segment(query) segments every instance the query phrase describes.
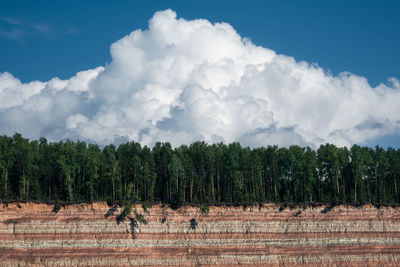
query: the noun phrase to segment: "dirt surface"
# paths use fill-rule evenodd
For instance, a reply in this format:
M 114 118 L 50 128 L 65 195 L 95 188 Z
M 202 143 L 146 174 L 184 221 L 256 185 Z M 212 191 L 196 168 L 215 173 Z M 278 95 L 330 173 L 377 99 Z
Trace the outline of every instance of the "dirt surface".
M 120 221 L 116 220 L 123 209 L 118 206 L 110 206 L 102 202 L 90 204 L 77 204 L 64 206 L 57 212 L 53 212 L 54 205 L 38 203 L 0 203 L 0 266 L 144 266 L 168 266 L 185 265 L 230 266 L 234 265 L 277 266 L 283 265 L 338 266 L 400 266 L 400 207 L 378 207 L 367 205 L 358 207 L 342 205 L 333 207 L 325 206 L 302 208 L 283 208 L 274 204 L 247 207 L 211 206 L 208 214 L 201 214 L 200 208 L 187 206 L 174 210 L 165 206 L 155 205 L 145 211 L 140 204 L 134 207 L 130 217 Z M 144 215 L 144 220 L 139 219 L 134 213 Z

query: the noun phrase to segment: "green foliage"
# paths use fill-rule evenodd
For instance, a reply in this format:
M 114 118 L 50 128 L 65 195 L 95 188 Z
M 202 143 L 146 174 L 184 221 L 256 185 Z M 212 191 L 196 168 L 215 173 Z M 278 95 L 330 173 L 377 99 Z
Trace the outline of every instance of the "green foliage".
M 183 145 L 174 149 L 169 143 L 156 143 L 153 148 L 143 147 L 138 142 L 129 142 L 118 146 L 108 145 L 101 150 L 97 145 L 68 141 L 52 143 L 43 138 L 31 141 L 16 133 L 12 137 L 0 136 L 0 198 L 4 200 L 79 201 L 100 201 L 161 202 L 177 208 L 186 203 L 216 203 L 243 204 L 271 202 L 282 203 L 353 203 L 396 204 L 400 203 L 400 150 L 391 148 L 386 150 L 378 146 L 373 148 L 354 145 L 349 149 L 329 144 L 321 145 L 317 150 L 296 146 L 284 147 L 270 146 L 251 149 L 242 147 L 239 143 L 209 145 L 204 142 L 195 142 L 189 146 Z M 147 212 L 146 203 L 142 208 Z
M 200 208 L 200 213 L 204 216 L 208 215 L 209 211 L 209 206 L 205 205 L 202 205 Z
M 151 203 L 147 201 L 145 201 L 142 203 L 142 207 L 144 211 L 144 212 L 148 214 L 149 212 L 149 210 L 147 209 L 151 208 Z
M 325 214 L 331 211 L 333 207 L 331 206 L 326 206 L 322 211 L 321 209 L 321 213 Z
M 19 223 L 19 221 L 15 219 L 10 219 L 5 221 L 2 223 L 7 224 L 14 224 L 14 225 Z
M 58 213 L 61 208 L 62 207 L 60 203 L 56 202 L 53 208 L 52 212 L 57 213 Z
M 132 209 L 132 204 L 130 203 L 126 203 L 122 211 L 117 217 L 117 222 L 120 222 L 125 220 L 131 213 Z
M 146 219 L 145 219 L 143 214 L 137 212 L 136 208 L 134 211 L 134 213 L 136 221 L 142 224 L 146 225 L 148 223 Z
M 190 221 L 190 229 L 192 230 L 196 230 L 198 224 L 195 218 L 192 218 Z

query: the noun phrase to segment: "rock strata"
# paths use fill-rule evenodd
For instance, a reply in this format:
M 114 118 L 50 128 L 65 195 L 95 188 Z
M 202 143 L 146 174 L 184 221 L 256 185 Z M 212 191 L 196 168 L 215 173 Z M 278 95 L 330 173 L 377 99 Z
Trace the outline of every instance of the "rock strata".
M 343 205 L 330 208 L 323 206 L 303 208 L 283 209 L 276 205 L 266 204 L 262 206 L 238 207 L 222 206 L 210 207 L 208 214 L 202 214 L 199 208 L 186 206 L 175 210 L 157 204 L 145 211 L 140 204 L 135 207 L 129 217 L 121 221 L 116 220 L 123 208 L 109 206 L 105 203 L 81 204 L 68 205 L 60 209 L 57 213 L 53 212 L 53 205 L 29 203 L 0 204 L 0 266 L 137 266 L 210 265 L 226 266 L 237 265 L 274 266 L 285 265 L 298 266 L 306 264 L 312 266 L 358 266 L 400 266 L 400 207 L 375 207 L 371 205 L 356 207 Z M 144 220 L 136 219 L 137 214 L 143 214 Z

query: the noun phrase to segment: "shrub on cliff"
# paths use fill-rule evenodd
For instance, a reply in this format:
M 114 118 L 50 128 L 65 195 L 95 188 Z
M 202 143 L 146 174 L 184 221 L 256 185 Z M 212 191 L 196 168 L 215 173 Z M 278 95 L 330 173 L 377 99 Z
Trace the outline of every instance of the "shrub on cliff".
M 57 213 L 58 213 L 58 212 L 61 208 L 61 204 L 57 202 L 56 202 L 53 208 L 52 212 Z
M 118 208 L 115 204 L 115 206 L 111 207 L 104 216 L 106 218 L 107 218 L 114 215 L 115 211 L 116 212 Z
M 147 220 L 145 219 L 143 214 L 137 212 L 136 208 L 134 211 L 134 213 L 136 220 L 137 221 L 142 224 L 146 225 L 147 224 Z
M 142 207 L 145 213 L 146 212 L 148 215 L 149 211 L 148 209 L 151 208 L 151 203 L 147 201 L 145 201 L 142 203 Z
M 118 223 L 126 219 L 130 214 L 132 210 L 132 205 L 131 203 L 127 203 L 124 207 L 123 211 L 117 216 L 117 221 Z
M 19 223 L 17 219 L 10 219 L 3 222 L 5 224 L 14 224 L 14 225 Z
M 190 221 L 190 229 L 192 230 L 196 230 L 198 224 L 195 218 L 192 218 Z
M 209 206 L 205 205 L 202 205 L 200 208 L 200 213 L 204 216 L 208 215 L 209 211 Z

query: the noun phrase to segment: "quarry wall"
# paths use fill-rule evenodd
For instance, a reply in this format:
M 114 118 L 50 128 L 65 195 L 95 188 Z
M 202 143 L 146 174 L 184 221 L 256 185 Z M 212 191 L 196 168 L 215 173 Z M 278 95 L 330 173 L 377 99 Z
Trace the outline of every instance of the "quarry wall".
M 0 203 L 0 266 L 139 266 L 148 265 L 153 266 L 196 265 L 219 266 L 245 265 L 260 266 L 300 265 L 319 266 L 323 265 L 334 266 L 354 265 L 365 266 L 400 266 L 400 207 L 378 207 L 367 205 L 358 207 L 342 205 L 333 207 L 325 206 L 286 208 L 273 204 L 258 205 L 245 207 L 219 206 L 211 206 L 208 213 L 201 213 L 198 207 L 185 206 L 174 210 L 166 206 L 154 205 L 146 210 L 139 205 L 134 206 L 129 218 L 122 220 L 117 219 L 123 208 L 100 202 L 91 204 L 77 204 L 64 206 L 57 212 L 53 211 L 54 205 L 34 203 Z M 144 220 L 137 220 L 137 214 L 143 215 Z

